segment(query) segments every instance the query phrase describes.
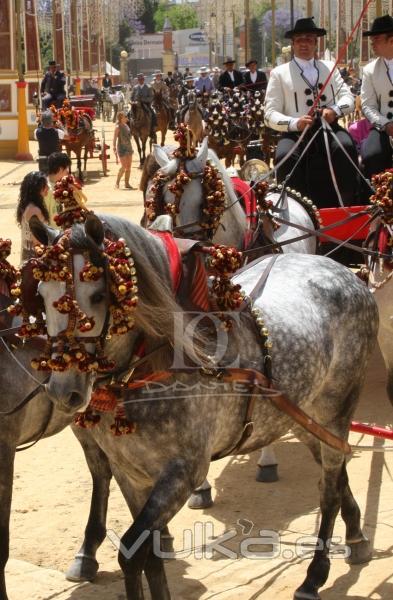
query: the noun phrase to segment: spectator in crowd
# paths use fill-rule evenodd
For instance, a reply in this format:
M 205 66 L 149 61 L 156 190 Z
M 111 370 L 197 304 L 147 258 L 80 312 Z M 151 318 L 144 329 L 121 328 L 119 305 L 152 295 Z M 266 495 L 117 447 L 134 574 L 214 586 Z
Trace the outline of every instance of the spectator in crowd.
M 34 132 L 34 138 L 38 141 L 39 149 L 39 155 L 38 162 L 40 171 L 48 175 L 48 159 L 49 155 L 55 152 L 59 152 L 61 149 L 61 140 L 63 140 L 65 136 L 63 129 L 55 128 L 53 121 L 53 116 L 51 111 L 42 112 L 40 124 Z
M 131 140 L 131 131 L 128 123 L 128 119 L 126 115 L 123 111 L 119 111 L 117 115 L 117 125 L 114 132 L 113 147 L 114 152 L 118 158 L 121 165 L 118 173 L 115 187 L 119 188 L 122 176 L 124 175 L 125 185 L 125 189 L 135 189 L 130 184 L 130 180 L 132 161 L 132 156 L 133 152 Z
M 29 226 L 29 221 L 34 214 L 40 221 L 49 224 L 49 215 L 45 200 L 49 188 L 47 179 L 45 174 L 39 171 L 33 171 L 25 176 L 22 182 L 20 190 L 16 213 L 16 220 L 21 229 L 21 263 L 31 258 L 35 255 L 33 247 L 40 242 L 33 236 Z
M 49 215 L 49 225 L 56 228 L 57 226 L 54 220 L 55 215 L 59 213 L 59 207 L 57 204 L 53 194 L 53 187 L 61 178 L 68 175 L 71 171 L 71 159 L 66 153 L 60 152 L 55 152 L 48 157 L 48 167 L 49 189 L 47 194 L 45 200 Z

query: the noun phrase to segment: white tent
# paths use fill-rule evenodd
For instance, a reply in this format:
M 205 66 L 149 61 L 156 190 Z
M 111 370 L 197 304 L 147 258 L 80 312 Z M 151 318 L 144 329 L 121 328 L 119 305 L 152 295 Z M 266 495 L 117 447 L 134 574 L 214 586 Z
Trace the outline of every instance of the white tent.
M 107 73 L 110 75 L 114 76 L 118 76 L 120 75 L 120 71 L 118 70 L 108 62 L 106 62 L 105 65 L 105 73 Z

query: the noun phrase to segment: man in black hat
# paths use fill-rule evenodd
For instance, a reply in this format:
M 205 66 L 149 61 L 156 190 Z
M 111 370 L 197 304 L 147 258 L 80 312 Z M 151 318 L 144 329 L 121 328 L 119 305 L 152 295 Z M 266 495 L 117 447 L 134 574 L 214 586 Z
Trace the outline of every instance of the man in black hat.
M 62 107 L 62 103 L 66 96 L 65 88 L 66 82 L 65 73 L 59 70 L 55 60 L 51 60 L 48 65 L 48 69 L 41 83 L 40 91 L 42 99 L 42 107 L 45 111 L 52 103 L 58 108 Z
M 375 19 L 370 30 L 363 33 L 364 36 L 371 37 L 371 46 L 377 58 L 364 67 L 361 92 L 362 110 L 363 114 L 373 126 L 361 149 L 362 160 L 366 176 L 370 178 L 372 175 L 392 167 L 392 151 L 391 140 L 393 136 L 393 19 L 389 14 Z
M 256 59 L 250 59 L 245 65 L 248 69 L 244 74 L 244 79 L 245 89 L 252 92 L 259 91 L 264 93 L 266 89 L 267 85 L 267 78 L 265 73 L 257 68 L 258 64 Z
M 240 71 L 235 70 L 234 67 L 235 61 L 231 58 L 229 56 L 223 64 L 225 68 L 224 72 L 220 76 L 218 82 L 218 89 L 223 90 L 226 88 L 233 89 L 243 84 L 243 77 Z
M 277 170 L 277 178 L 311 198 L 319 206 L 334 207 L 338 202 L 333 180 L 337 181 L 341 196 L 345 204 L 354 204 L 357 187 L 357 173 L 340 148 L 336 139 L 329 134 L 328 141 L 334 174 L 330 172 L 324 135 L 322 129 L 299 163 L 300 157 L 308 141 L 321 124 L 320 116 L 330 125 L 339 141 L 356 164 L 357 158 L 356 148 L 348 132 L 338 125 L 338 118 L 353 111 L 354 103 L 353 96 L 336 68 L 329 82 L 314 108 L 314 104 L 334 66 L 333 62 L 315 59 L 319 37 L 325 35 L 326 31 L 316 26 L 312 18 L 304 18 L 297 21 L 293 30 L 286 32 L 285 37 L 292 40 L 294 58 L 289 62 L 281 65 L 272 70 L 267 88 L 265 100 L 265 122 L 267 126 L 283 133 L 276 149 L 275 164 L 279 163 L 293 148 L 305 127 L 310 127 L 299 146 Z M 294 168 L 294 173 L 287 179 Z

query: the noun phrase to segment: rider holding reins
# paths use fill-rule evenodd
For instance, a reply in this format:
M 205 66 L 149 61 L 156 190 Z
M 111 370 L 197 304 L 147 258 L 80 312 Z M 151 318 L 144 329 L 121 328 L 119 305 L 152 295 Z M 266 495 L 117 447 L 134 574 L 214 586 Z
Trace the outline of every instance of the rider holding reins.
M 155 129 L 157 125 L 157 117 L 155 112 L 152 107 L 152 103 L 154 98 L 154 93 L 152 87 L 145 83 L 145 77 L 143 73 L 139 73 L 137 76 L 138 83 L 133 87 L 131 95 L 131 102 L 140 102 L 142 107 L 146 113 L 151 116 L 151 134 L 154 136 Z
M 337 68 L 319 99 L 317 110 L 310 114 L 310 110 L 334 67 L 334 62 L 316 59 L 318 37 L 326 35 L 326 30 L 316 26 L 312 18 L 304 18 L 296 21 L 295 28 L 284 35 L 292 40 L 294 56 L 290 62 L 281 65 L 272 70 L 267 88 L 265 102 L 265 122 L 267 126 L 282 133 L 276 149 L 275 164 L 279 163 L 288 155 L 287 160 L 277 168 L 277 179 L 309 197 L 320 206 L 334 206 L 338 201 L 334 180 L 337 185 L 344 203 L 348 205 L 354 204 L 358 187 L 357 172 L 341 149 L 340 144 L 356 164 L 357 160 L 356 147 L 348 132 L 337 124 L 339 118 L 353 111 L 354 99 Z M 320 116 L 333 129 L 334 137 L 329 130 L 326 136 L 322 128 L 317 132 L 321 124 Z M 295 150 L 294 147 L 305 127 L 309 127 L 304 138 Z M 309 148 L 305 151 L 306 146 L 315 132 L 316 136 Z M 330 156 L 332 169 L 329 168 L 328 149 Z

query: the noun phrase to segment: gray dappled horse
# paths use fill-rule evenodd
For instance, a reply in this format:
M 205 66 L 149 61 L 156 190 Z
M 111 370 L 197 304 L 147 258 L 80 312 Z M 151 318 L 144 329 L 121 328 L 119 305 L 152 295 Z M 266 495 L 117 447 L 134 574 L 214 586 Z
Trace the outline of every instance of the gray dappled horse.
M 142 575 L 144 570 L 153 600 L 170 600 L 162 558 L 153 549 L 154 532 L 161 531 L 187 500 L 193 490 L 204 481 L 212 456 L 226 452 L 238 443 L 243 427 L 246 398 L 233 389 L 223 397 L 214 391 L 217 378 L 194 370 L 175 374 L 175 378 L 185 386 L 200 386 L 196 396 L 173 400 L 173 391 L 169 388 L 167 401 L 163 388 L 153 401 L 149 390 L 132 391 L 125 403 L 126 417 L 138 425 L 132 435 L 113 438 L 108 420 L 92 431 L 93 438 L 121 474 L 123 491 L 135 519 L 121 540 L 126 549 L 138 547 L 131 557 L 120 551 L 119 562 L 124 574 L 127 600 L 143 600 Z M 337 436 L 346 439 L 352 416 L 356 407 L 368 360 L 376 341 L 378 316 L 374 299 L 366 287 L 351 271 L 326 257 L 293 254 L 278 256 L 263 291 L 255 294 L 253 305 L 262 315 L 272 341 L 272 378 L 276 387 L 311 417 Z M 346 541 L 351 551 L 348 561 L 352 563 L 366 562 L 370 557 L 369 545 L 360 528 L 360 512 L 349 487 L 344 454 L 319 441 L 274 407 L 262 393 L 255 405 L 253 433 L 241 449 L 241 453 L 248 453 L 279 438 L 291 428 L 307 446 L 321 467 L 320 496 L 321 521 L 318 535 L 319 541 L 304 581 L 295 593 L 296 600 L 319 600 L 318 590 L 326 582 L 330 567 L 328 555 L 336 517 L 340 509 L 346 525 Z M 117 369 L 126 369 L 142 335 L 147 353 L 156 349 L 149 357 L 151 372 L 170 369 L 173 362 L 171 347 L 179 351 L 174 325 L 185 317 L 173 296 L 167 253 L 161 240 L 138 226 L 118 217 L 105 216 L 105 225 L 116 239 L 122 238 L 131 250 L 138 278 L 139 298 L 134 327 L 127 335 L 113 337 L 105 343 L 105 353 L 116 360 Z M 71 238 L 71 247 L 84 252 L 74 254 L 74 295 L 80 307 L 96 320 L 90 335 L 98 335 L 103 330 L 109 310 L 105 278 L 83 283 L 78 275 L 87 260 L 98 256 L 104 237 L 103 224 L 95 217 L 89 217 L 84 226 L 74 226 Z M 239 357 L 241 367 L 263 371 L 263 349 L 253 315 L 247 309 L 239 314 L 239 327 L 234 324 L 225 347 L 227 364 Z M 71 369 L 62 373 L 52 372 L 47 389 L 57 408 L 69 416 L 87 406 L 90 397 L 91 375 Z M 53 282 L 40 282 L 38 289 L 44 300 L 49 335 L 56 336 L 67 326 L 68 317 L 57 312 L 52 303 L 64 293 L 64 285 Z M 269 259 L 263 259 L 233 279 L 249 294 L 260 280 Z M 216 343 L 207 330 L 198 338 L 208 356 Z M 46 226 L 37 220 L 34 235 L 44 243 L 48 241 Z M 186 336 L 181 335 L 181 349 L 190 356 L 192 348 Z M 156 350 L 166 341 L 167 347 Z
M 0 580 L 0 600 L 8 600 L 4 571 L 9 557 L 9 529 L 14 470 L 14 463 L 16 448 L 23 444 L 29 443 L 41 437 L 49 437 L 61 431 L 73 421 L 73 416 L 57 410 L 43 388 L 28 402 L 12 414 L 6 414 L 15 409 L 37 388 L 37 382 L 26 374 L 31 371 L 30 362 L 44 346 L 35 340 L 23 344 L 16 340 L 17 348 L 4 338 L 0 338 L 0 387 L 2 391 L 0 414 Z M 85 539 L 80 552 L 69 569 L 69 577 L 76 581 L 92 581 L 99 567 L 95 557 L 96 551 L 106 536 L 105 520 L 110 480 L 112 475 L 107 458 L 97 446 L 92 453 L 90 447 L 96 445 L 87 430 L 79 430 L 78 434 L 93 481 L 93 488 L 89 518 L 85 532 Z M 0 329 L 11 327 L 11 321 L 2 319 Z M 104 521 L 104 526 L 99 528 L 100 519 Z
M 29 340 L 24 344 L 16 338 L 0 337 L 0 389 L 2 390 L 0 412 L 0 596 L 0 600 L 8 600 L 5 578 L 5 569 L 9 556 L 9 529 L 14 471 L 14 461 L 17 447 L 57 434 L 74 421 L 73 414 L 66 414 L 56 408 L 44 389 L 40 390 L 36 380 L 36 371 L 31 371 L 30 362 L 44 349 L 45 341 L 40 339 Z M 93 484 L 90 510 L 83 543 L 79 551 L 66 574 L 67 579 L 79 582 L 92 581 L 95 577 L 99 567 L 96 557 L 97 550 L 106 537 L 106 516 L 108 504 L 110 482 L 113 473 L 121 489 L 123 480 L 122 474 L 116 470 L 116 464 L 112 469 L 107 458 L 90 434 L 90 430 L 74 426 L 72 428 L 82 446 Z M 7 329 L 16 324 L 4 310 L 11 302 L 5 286 L 0 279 L 0 329 Z M 26 401 L 31 394 L 31 400 Z
M 186 168 L 189 173 L 202 173 L 207 160 L 217 168 L 224 183 L 226 193 L 225 210 L 220 221 L 220 225 L 210 240 L 216 244 L 222 244 L 242 249 L 248 225 L 245 214 L 233 188 L 230 177 L 215 153 L 208 146 L 208 138 L 205 138 L 195 159 L 186 161 Z M 177 233 L 180 237 L 192 237 L 206 241 L 206 231 L 198 225 L 203 216 L 204 196 L 201 179 L 197 177 L 191 180 L 185 187 L 179 203 L 179 212 L 176 218 L 176 226 L 185 228 Z M 269 192 L 265 198 L 273 202 L 277 215 L 289 222 L 314 230 L 314 225 L 307 211 L 294 196 L 284 192 L 283 197 L 277 192 Z M 278 480 L 276 456 L 272 448 L 267 447 L 262 450 L 258 463 L 257 480 L 263 482 L 272 482 Z M 299 229 L 283 224 L 275 231 L 269 219 L 264 219 L 263 227 L 268 239 L 279 244 L 299 236 Z M 179 159 L 167 157 L 169 149 L 163 149 L 154 145 L 154 156 L 162 174 L 175 177 L 179 167 Z M 299 253 L 316 254 L 316 237 L 311 237 L 281 246 L 283 253 Z M 189 508 L 206 508 L 212 504 L 211 487 L 207 480 L 202 487 L 195 491 L 189 502 Z M 175 195 L 167 188 L 173 182 L 169 180 L 163 187 L 163 204 L 173 204 Z M 152 183 L 147 182 L 146 186 L 148 195 Z

